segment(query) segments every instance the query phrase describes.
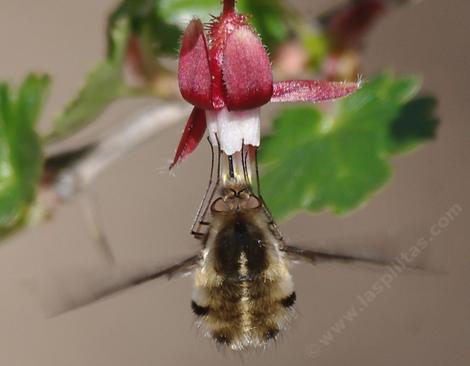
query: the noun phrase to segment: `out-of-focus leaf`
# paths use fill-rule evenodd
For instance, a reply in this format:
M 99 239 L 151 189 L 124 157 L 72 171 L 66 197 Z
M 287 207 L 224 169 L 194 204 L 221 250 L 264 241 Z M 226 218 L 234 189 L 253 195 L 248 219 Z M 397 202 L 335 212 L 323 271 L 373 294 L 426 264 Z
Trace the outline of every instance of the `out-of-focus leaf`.
M 64 110 L 54 121 L 54 130 L 48 138 L 53 139 L 64 137 L 89 124 L 113 101 L 117 98 L 131 94 L 130 88 L 125 84 L 123 72 L 123 66 L 125 59 L 129 34 L 129 26 L 127 20 L 123 19 L 115 25 L 115 27 L 112 32 L 113 47 L 111 56 L 96 67 L 86 78 L 85 84 L 74 99 L 68 104 Z
M 262 183 L 264 197 L 276 218 L 284 218 L 300 210 L 319 211 L 328 208 L 336 213 L 341 214 L 357 207 L 373 193 L 383 186 L 390 176 L 391 171 L 389 160 L 392 153 L 400 151 L 406 146 L 415 145 L 435 131 L 425 122 L 413 122 L 413 133 L 407 132 L 409 126 L 404 127 L 403 111 L 407 109 L 410 102 L 419 89 L 417 78 L 395 78 L 389 75 L 382 75 L 367 83 L 356 93 L 338 102 L 333 111 L 328 113 L 309 106 L 296 107 L 284 110 L 274 122 L 273 131 L 261 144 L 260 159 L 263 174 Z M 410 115 L 429 117 L 426 113 L 413 113 L 405 112 L 408 121 Z M 414 112 L 422 108 L 410 108 Z
M 124 0 L 112 15 L 109 24 L 113 24 L 118 19 L 125 17 L 131 21 L 131 33 L 140 37 L 145 37 L 153 46 L 153 56 L 164 54 L 174 55 L 177 51 L 179 38 L 182 31 L 193 17 L 198 17 L 204 22 L 210 22 L 212 16 L 218 16 L 222 8 L 221 0 Z M 272 50 L 288 36 L 287 16 L 281 0 L 238 0 L 237 5 L 238 12 L 250 14 L 252 23 L 260 34 L 265 44 Z
M 281 0 L 240 0 L 238 3 L 238 8 L 240 12 L 250 14 L 252 15 L 252 22 L 256 30 L 260 34 L 264 44 L 267 46 L 269 51 L 274 52 L 276 47 L 287 38 L 289 29 L 288 20 L 292 15 L 287 12 Z
M 190 0 L 161 0 L 155 2 L 160 4 L 158 4 L 159 11 L 163 19 L 173 24 L 177 24 L 182 30 L 194 16 L 200 19 L 204 22 L 209 22 L 211 19 L 211 15 L 216 16 L 220 14 L 222 7 L 221 2 L 217 0 L 200 0 L 196 1 Z
M 314 69 L 318 69 L 321 65 L 330 50 L 330 43 L 328 39 L 325 34 L 317 34 L 313 33 L 307 33 L 303 35 L 302 42 L 303 45 L 308 54 L 310 67 Z
M 250 14 L 253 25 L 260 34 L 264 44 L 272 51 L 280 42 L 285 40 L 288 34 L 288 26 L 286 20 L 287 15 L 281 1 L 277 0 L 239 0 L 237 3 L 237 10 L 241 13 Z M 208 23 L 211 20 L 210 15 L 216 15 L 220 14 L 222 6 L 220 0 L 200 0 L 196 1 L 190 0 L 160 0 L 159 8 L 163 19 L 179 25 L 181 27 L 185 27 L 191 18 L 195 16 Z
M 15 228 L 26 216 L 31 205 L 35 198 L 36 190 L 42 171 L 42 151 L 38 135 L 35 130 L 42 106 L 46 96 L 49 84 L 49 78 L 45 76 L 30 75 L 24 81 L 18 91 L 14 91 L 10 86 L 4 83 L 0 84 L 0 236 L 4 235 Z
M 177 51 L 179 38 L 181 33 L 181 29 L 174 21 L 174 17 L 162 12 L 162 6 L 166 2 L 161 0 L 124 0 L 111 15 L 108 22 L 108 35 L 114 29 L 116 24 L 124 19 L 128 20 L 130 28 L 129 32 L 132 37 L 137 37 L 142 45 L 146 47 L 145 50 L 149 57 L 155 57 L 158 55 L 175 55 Z M 112 52 L 113 46 L 112 37 L 109 37 L 109 52 Z M 166 5 L 171 7 L 171 2 Z
M 394 154 L 407 152 L 418 146 L 422 143 L 435 137 L 436 131 L 439 121 L 435 114 L 435 110 L 437 106 L 437 101 L 434 97 L 428 96 L 415 98 L 406 104 L 402 109 L 399 116 L 393 122 L 391 126 L 391 134 L 389 142 L 389 151 Z

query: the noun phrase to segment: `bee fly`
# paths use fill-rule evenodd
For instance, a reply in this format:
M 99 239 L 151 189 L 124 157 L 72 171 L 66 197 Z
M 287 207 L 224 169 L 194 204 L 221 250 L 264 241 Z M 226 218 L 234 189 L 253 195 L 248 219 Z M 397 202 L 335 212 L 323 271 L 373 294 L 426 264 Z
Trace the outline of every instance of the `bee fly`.
M 207 231 L 202 240 L 203 250 L 199 266 L 195 269 L 192 309 L 198 318 L 198 322 L 210 336 L 218 342 L 229 346 L 233 349 L 242 349 L 248 346 L 261 346 L 277 336 L 280 330 L 285 328 L 292 315 L 292 308 L 296 297 L 291 276 L 288 270 L 285 255 L 280 249 L 280 241 L 260 198 L 252 193 L 250 187 L 235 180 L 230 180 L 223 184 L 220 197 L 210 205 L 212 219 Z
M 214 339 L 218 343 L 235 350 L 265 346 L 277 338 L 280 331 L 286 329 L 293 315 L 296 298 L 293 281 L 288 268 L 290 261 L 301 259 L 316 263 L 320 261 L 360 261 L 386 265 L 390 262 L 372 258 L 365 258 L 300 248 L 286 244 L 262 198 L 260 191 L 256 147 L 244 146 L 241 152 L 228 157 L 220 151 L 215 155 L 211 144 L 212 154 L 211 177 L 207 191 L 199 209 L 192 230 L 193 236 L 201 241 L 202 246 L 200 252 L 170 266 L 129 277 L 103 289 L 96 291 L 86 299 L 76 300 L 70 307 L 76 308 L 122 290 L 161 277 L 184 273 L 193 273 L 194 285 L 191 307 L 204 334 Z M 257 188 L 256 194 L 253 185 Z

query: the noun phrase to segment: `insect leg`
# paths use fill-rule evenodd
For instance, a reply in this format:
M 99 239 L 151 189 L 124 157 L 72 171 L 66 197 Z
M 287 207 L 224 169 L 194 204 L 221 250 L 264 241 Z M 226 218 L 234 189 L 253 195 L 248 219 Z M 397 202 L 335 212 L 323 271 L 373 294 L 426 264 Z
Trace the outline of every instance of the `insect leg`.
M 241 152 L 242 164 L 244 179 L 246 184 L 251 187 L 251 178 L 249 173 L 248 170 L 247 160 L 248 156 L 248 150 L 249 148 L 242 143 L 242 150 Z
M 221 177 L 220 178 L 221 172 L 221 154 L 220 143 L 219 145 L 217 134 L 215 136 L 217 140 L 217 166 L 216 177 L 216 181 L 213 187 L 213 188 L 206 205 L 202 216 L 201 217 L 201 221 L 205 219 L 207 214 L 207 212 L 213 199 L 216 192 L 219 186 Z
M 258 148 L 253 147 L 254 151 L 254 157 L 255 169 L 257 189 L 257 193 L 258 197 L 262 204 L 263 209 L 269 220 L 268 224 L 272 227 L 274 233 L 277 239 L 284 243 L 284 239 L 280 230 L 275 221 L 262 196 L 261 191 L 260 179 L 258 161 Z
M 191 228 L 191 235 L 199 239 L 203 237 L 204 234 L 200 232 L 201 226 L 210 225 L 204 220 L 207 214 L 208 209 L 219 184 L 220 178 L 220 156 L 221 154 L 220 147 L 218 147 L 217 155 L 215 158 L 214 148 L 208 137 L 208 141 L 211 149 L 211 162 L 210 177 L 209 181 L 208 186 L 205 193 L 197 212 L 195 219 Z M 216 175 L 216 180 L 213 186 L 214 178 L 214 171 L 217 164 Z

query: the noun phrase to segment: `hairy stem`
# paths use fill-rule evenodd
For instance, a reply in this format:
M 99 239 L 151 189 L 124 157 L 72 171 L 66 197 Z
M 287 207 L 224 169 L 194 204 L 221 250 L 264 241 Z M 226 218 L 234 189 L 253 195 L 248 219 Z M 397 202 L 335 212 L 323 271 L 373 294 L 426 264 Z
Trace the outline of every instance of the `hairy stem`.
M 223 3 L 224 3 L 223 12 L 226 13 L 232 11 L 234 11 L 235 8 L 235 4 L 236 0 L 224 0 Z

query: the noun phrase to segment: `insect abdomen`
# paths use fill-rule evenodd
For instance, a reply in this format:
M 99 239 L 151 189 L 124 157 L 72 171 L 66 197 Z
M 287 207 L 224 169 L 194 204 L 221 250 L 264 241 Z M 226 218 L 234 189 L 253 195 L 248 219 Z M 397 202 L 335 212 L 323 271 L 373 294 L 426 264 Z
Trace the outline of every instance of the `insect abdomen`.
M 195 290 L 193 300 L 197 306 L 193 306 L 193 310 L 199 319 L 199 324 L 205 329 L 206 333 L 217 341 L 234 349 L 262 346 L 276 337 L 280 330 L 284 329 L 292 314 L 291 308 L 295 300 L 292 281 L 284 261 L 272 240 L 251 220 L 247 220 L 241 215 L 235 215 L 229 220 L 225 219 L 224 223 L 213 240 L 208 242 L 205 264 L 196 272 Z
M 278 281 L 268 283 L 260 279 L 255 281 L 224 282 L 216 287 L 199 288 L 195 290 L 204 293 L 205 305 L 192 306 L 194 313 L 200 318 L 200 323 L 205 329 L 208 334 L 218 342 L 225 344 L 234 349 L 242 349 L 248 346 L 259 347 L 276 337 L 280 330 L 284 329 L 292 313 L 291 309 L 295 295 L 294 291 L 285 297 Z M 201 298 L 201 293 L 195 296 Z M 288 298 L 288 303 L 284 300 Z

